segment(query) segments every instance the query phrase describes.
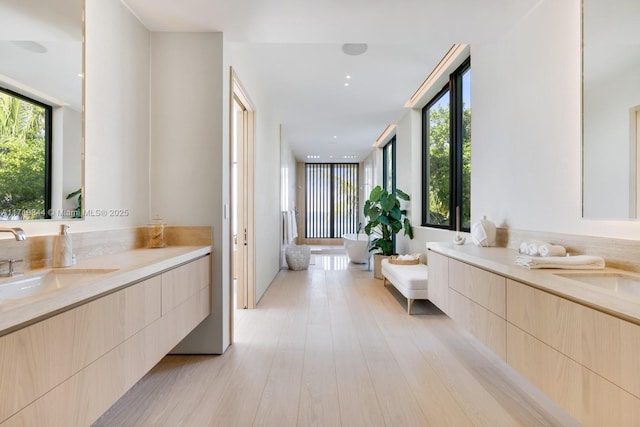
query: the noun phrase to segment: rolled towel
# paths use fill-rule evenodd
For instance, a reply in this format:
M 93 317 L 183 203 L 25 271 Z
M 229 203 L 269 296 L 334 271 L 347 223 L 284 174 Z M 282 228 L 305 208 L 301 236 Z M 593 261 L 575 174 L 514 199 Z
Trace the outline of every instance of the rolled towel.
M 531 256 L 540 256 L 540 247 L 544 245 L 548 245 L 550 244 L 542 241 L 530 241 L 532 242 L 528 242 L 526 255 L 527 254 Z
M 605 266 L 605 261 L 601 257 L 585 255 L 569 256 L 559 256 L 539 257 L 520 255 L 516 257 L 515 264 L 530 269 L 540 269 L 544 268 L 561 269 L 603 269 Z
M 528 244 L 526 241 L 522 241 L 519 247 L 519 253 L 522 254 L 527 255 L 528 253 Z
M 566 255 L 566 250 L 563 246 L 559 245 L 547 244 L 543 244 L 538 246 L 538 252 L 540 256 L 544 257 L 548 257 L 553 256 L 562 257 Z

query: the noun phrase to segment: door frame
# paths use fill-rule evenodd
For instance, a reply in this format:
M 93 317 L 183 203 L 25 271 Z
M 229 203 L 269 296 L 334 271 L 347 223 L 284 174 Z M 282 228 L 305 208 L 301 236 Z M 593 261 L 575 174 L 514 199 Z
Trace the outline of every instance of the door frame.
M 238 196 L 243 196 L 243 207 L 242 212 L 238 212 L 238 242 L 244 241 L 246 248 L 242 263 L 244 270 L 246 308 L 251 309 L 255 308 L 255 228 L 254 189 L 255 185 L 254 176 L 255 161 L 254 157 L 255 135 L 255 108 L 234 69 L 230 67 L 229 125 L 229 168 L 231 172 L 233 165 L 233 146 L 234 142 L 233 131 L 235 110 L 234 105 L 236 101 L 244 108 L 243 141 L 243 191 L 239 192 Z M 233 296 L 234 278 L 233 228 L 229 226 L 229 249 L 228 258 L 230 266 L 229 284 L 230 296 L 230 341 L 233 342 L 233 314 L 236 307 L 236 302 Z M 233 177 L 229 179 L 229 192 L 233 197 Z M 236 214 L 233 210 L 233 204 L 230 203 L 230 218 L 233 219 Z

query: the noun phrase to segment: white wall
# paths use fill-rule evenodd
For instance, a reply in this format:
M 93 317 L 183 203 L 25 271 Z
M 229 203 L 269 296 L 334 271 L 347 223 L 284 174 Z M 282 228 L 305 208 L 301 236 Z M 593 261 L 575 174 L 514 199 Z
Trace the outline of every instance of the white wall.
M 280 132 L 280 153 L 281 161 L 280 168 L 281 172 L 280 179 L 280 201 L 281 199 L 280 207 L 281 211 L 294 211 L 295 215 L 296 225 L 295 229 L 297 233 L 298 223 L 303 220 L 302 217 L 303 212 L 296 203 L 296 190 L 297 184 L 296 161 L 295 157 L 288 142 L 285 129 L 281 125 Z M 283 236 L 280 252 L 280 264 L 281 268 L 286 267 L 285 248 L 290 242 L 285 240 L 283 229 L 285 225 L 283 217 L 281 232 Z M 298 241 L 293 239 L 292 244 Z
M 62 207 L 66 210 L 73 210 L 77 205 L 76 198 L 66 200 L 67 195 L 76 191 L 82 186 L 82 162 L 81 158 L 82 148 L 82 142 L 80 134 L 76 130 L 82 128 L 82 117 L 81 113 L 69 108 L 63 108 L 63 130 L 64 134 L 63 139 L 64 143 L 62 157 L 62 163 L 64 167 L 62 175 Z
M 223 38 L 221 33 L 151 33 L 150 45 L 150 190 L 149 195 L 150 215 L 157 215 L 170 225 L 211 225 L 213 229 L 212 243 L 213 251 L 213 313 L 177 347 L 176 352 L 199 353 L 222 353 L 229 343 L 229 306 L 228 219 L 223 217 L 224 175 L 228 170 L 228 128 L 224 119 L 225 110 L 224 105 Z
M 590 231 L 581 225 L 580 69 L 580 2 L 576 0 L 561 2 L 545 0 L 530 15 L 502 40 L 492 45 L 472 46 L 472 222 L 486 215 L 498 225 L 519 229 L 577 233 Z
M 286 137 L 286 133 L 282 129 L 281 134 L 281 145 L 280 149 L 281 155 L 281 209 L 282 211 L 299 209 L 296 203 L 296 160 Z

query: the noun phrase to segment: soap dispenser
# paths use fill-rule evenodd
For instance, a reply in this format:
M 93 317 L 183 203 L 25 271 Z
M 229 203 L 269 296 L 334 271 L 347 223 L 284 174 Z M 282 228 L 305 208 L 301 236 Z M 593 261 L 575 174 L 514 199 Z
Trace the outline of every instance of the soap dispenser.
M 52 260 L 52 267 L 56 268 L 63 267 L 68 267 L 72 265 L 73 258 L 72 253 L 72 242 L 71 237 L 67 232 L 69 226 L 65 224 L 60 224 L 60 231 L 59 235 L 54 236 Z

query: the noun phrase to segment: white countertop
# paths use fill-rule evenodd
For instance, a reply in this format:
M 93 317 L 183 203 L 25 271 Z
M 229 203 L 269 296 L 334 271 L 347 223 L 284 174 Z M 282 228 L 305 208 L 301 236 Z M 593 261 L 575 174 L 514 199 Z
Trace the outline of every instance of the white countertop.
M 135 282 L 211 253 L 211 246 L 170 246 L 165 248 L 145 249 L 138 249 L 81 260 L 76 265 L 62 269 L 50 269 L 26 271 L 24 276 L 40 274 L 45 271 L 59 271 L 76 276 L 66 286 L 15 300 L 5 300 L 0 302 L 0 336 L 36 321 L 50 316 L 98 296 L 112 292 L 128 284 Z M 113 271 L 96 274 L 83 274 L 83 272 L 112 269 Z M 77 274 L 73 274 L 75 269 Z
M 632 276 L 640 280 L 640 274 L 611 268 L 600 270 L 529 269 L 515 264 L 515 259 L 519 255 L 517 250 L 513 249 L 493 247 L 478 247 L 472 244 L 458 245 L 447 242 L 429 242 L 426 247 L 430 250 L 526 284 L 607 313 L 640 325 L 640 297 L 622 295 L 609 290 L 586 284 L 568 278 L 555 275 L 557 272 L 566 275 L 584 273 L 594 274 L 601 273 L 623 273 L 628 276 Z

